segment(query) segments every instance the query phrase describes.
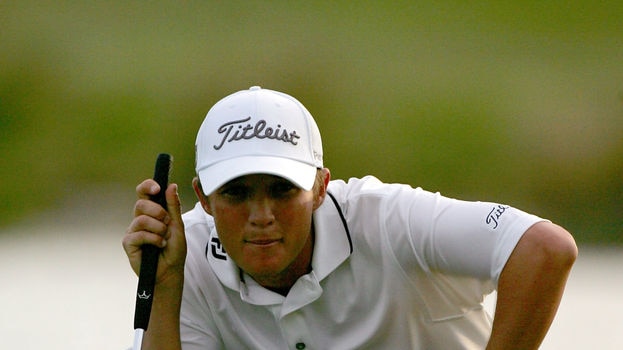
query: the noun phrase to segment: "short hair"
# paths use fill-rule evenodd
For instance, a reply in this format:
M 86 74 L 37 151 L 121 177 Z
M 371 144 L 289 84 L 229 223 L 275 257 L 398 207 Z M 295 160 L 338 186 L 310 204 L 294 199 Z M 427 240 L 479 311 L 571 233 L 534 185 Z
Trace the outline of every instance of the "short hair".
M 326 171 L 322 168 L 318 168 L 317 171 L 315 181 L 312 189 L 314 196 L 315 200 L 319 197 L 321 190 L 324 189 L 325 184 L 324 183 L 325 175 Z

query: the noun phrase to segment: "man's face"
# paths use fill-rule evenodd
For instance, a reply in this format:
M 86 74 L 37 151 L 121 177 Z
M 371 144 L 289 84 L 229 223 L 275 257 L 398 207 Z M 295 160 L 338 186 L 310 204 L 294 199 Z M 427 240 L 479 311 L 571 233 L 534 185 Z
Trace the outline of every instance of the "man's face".
M 276 176 L 261 174 L 241 176 L 227 183 L 208 196 L 204 208 L 214 218 L 219 237 L 228 254 L 242 270 L 249 274 L 259 283 L 269 287 L 283 287 L 282 283 L 287 283 L 288 276 L 300 275 L 301 270 L 309 268 L 313 247 L 311 230 L 312 220 L 312 213 L 323 201 L 311 191 L 304 191 L 287 180 Z

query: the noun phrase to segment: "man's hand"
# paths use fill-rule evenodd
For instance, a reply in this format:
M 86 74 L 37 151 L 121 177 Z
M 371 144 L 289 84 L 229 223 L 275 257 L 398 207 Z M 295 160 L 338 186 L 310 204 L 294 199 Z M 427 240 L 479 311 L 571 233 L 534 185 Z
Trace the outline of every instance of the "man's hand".
M 162 249 L 159 256 L 154 293 L 154 297 L 149 327 L 143 339 L 143 349 L 181 349 L 179 327 L 180 311 L 184 277 L 184 265 L 187 251 L 183 221 L 181 217 L 181 207 L 176 184 L 170 184 L 166 190 L 165 195 L 167 203 L 168 212 L 160 205 L 149 199 L 160 191 L 160 187 L 154 180 L 148 179 L 139 184 L 136 189 L 138 197 L 134 210 L 134 218 L 130 224 L 123 240 L 123 246 L 133 269 L 138 276 L 140 269 L 142 251 L 141 247 L 145 244 L 152 244 Z
M 148 179 L 139 184 L 136 189 L 138 197 L 134 209 L 134 217 L 123 240 L 123 246 L 133 269 L 138 276 L 140 268 L 142 245 L 151 244 L 161 248 L 156 279 L 156 285 L 176 274 L 183 275 L 183 271 L 186 253 L 186 243 L 184 233 L 184 227 L 181 217 L 181 207 L 176 184 L 170 184 L 165 193 L 167 202 L 168 212 L 161 206 L 150 200 L 150 196 L 159 192 L 160 188 L 154 180 Z

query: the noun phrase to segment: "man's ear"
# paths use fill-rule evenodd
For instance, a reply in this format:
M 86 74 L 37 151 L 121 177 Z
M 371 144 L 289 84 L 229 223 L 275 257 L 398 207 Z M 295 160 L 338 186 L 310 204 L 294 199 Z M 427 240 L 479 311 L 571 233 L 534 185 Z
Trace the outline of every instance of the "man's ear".
M 331 178 L 330 171 L 328 168 L 322 168 L 324 169 L 320 170 L 323 177 L 322 186 L 319 186 L 313 209 L 317 209 L 323 203 L 327 193 L 328 184 L 329 184 Z
M 193 188 L 197 197 L 205 211 L 210 215 L 212 215 L 212 211 L 209 202 L 208 196 L 206 196 L 203 192 L 203 190 L 199 181 L 198 177 L 194 177 L 192 181 Z

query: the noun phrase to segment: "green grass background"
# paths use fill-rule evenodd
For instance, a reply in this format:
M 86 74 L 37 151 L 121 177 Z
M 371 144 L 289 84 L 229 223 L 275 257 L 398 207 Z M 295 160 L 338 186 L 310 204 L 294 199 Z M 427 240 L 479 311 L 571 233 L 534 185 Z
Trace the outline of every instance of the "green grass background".
M 180 184 L 186 208 L 191 207 L 195 133 L 210 106 L 229 93 L 256 85 L 287 92 L 301 100 L 316 118 L 323 134 L 326 164 L 336 179 L 372 174 L 388 182 L 404 182 L 456 198 L 504 202 L 548 218 L 568 228 L 580 242 L 623 245 L 623 1 L 434 1 L 26 1 L 0 1 L 0 194 L 0 228 L 23 221 L 39 220 L 41 213 L 60 206 L 70 197 L 79 197 L 84 216 L 99 216 L 113 204 L 129 212 L 118 220 L 127 221 L 133 203 L 109 188 L 131 196 L 137 183 L 150 175 L 157 152 L 169 152 L 175 156 L 174 180 Z

